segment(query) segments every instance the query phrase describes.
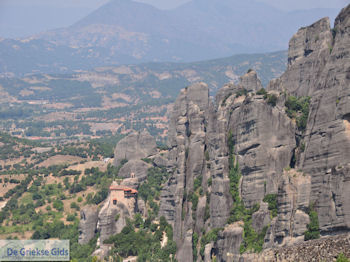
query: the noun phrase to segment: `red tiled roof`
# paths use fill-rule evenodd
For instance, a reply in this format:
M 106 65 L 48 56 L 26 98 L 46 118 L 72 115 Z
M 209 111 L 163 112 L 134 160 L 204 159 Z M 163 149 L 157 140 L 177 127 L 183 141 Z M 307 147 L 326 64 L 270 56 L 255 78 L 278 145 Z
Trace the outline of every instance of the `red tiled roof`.
M 139 192 L 135 189 L 130 188 L 128 187 L 112 185 L 109 189 L 112 190 L 116 190 L 120 191 L 129 192 L 135 194 Z

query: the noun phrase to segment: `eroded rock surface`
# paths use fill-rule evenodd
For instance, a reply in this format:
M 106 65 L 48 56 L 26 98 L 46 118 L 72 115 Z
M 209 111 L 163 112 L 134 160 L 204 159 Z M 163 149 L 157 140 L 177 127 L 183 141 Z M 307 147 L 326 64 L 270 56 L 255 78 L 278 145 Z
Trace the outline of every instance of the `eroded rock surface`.
M 350 113 L 350 32 L 350 5 L 342 10 L 335 22 L 334 37 L 332 49 L 328 56 L 327 62 L 321 71 L 317 84 L 317 89 L 312 95 L 310 111 L 305 138 L 305 151 L 302 155 L 300 163 L 300 168 L 305 172 L 311 175 L 311 197 L 310 202 L 315 203 L 319 216 L 321 231 L 350 230 L 350 210 L 349 195 L 349 185 L 350 171 L 349 167 L 350 145 L 349 127 Z
M 300 29 L 290 40 L 288 67 L 285 73 L 278 79 L 271 81 L 267 89 L 270 93 L 257 96 L 256 92 L 262 88 L 260 80 L 253 70 L 241 77 L 239 84 L 228 84 L 218 91 L 214 102 L 209 95 L 208 86 L 200 82 L 182 90 L 175 103 L 170 121 L 168 141 L 169 151 L 161 155 L 154 156 L 155 145 L 147 135 L 140 139 L 138 134 L 132 134 L 116 147 L 116 164 L 126 157 L 130 162 L 121 170 L 125 177 L 134 170 L 143 180 L 146 164 L 136 163 L 133 155 L 143 143 L 146 149 L 137 158 L 152 156 L 156 164 L 174 171 L 163 187 L 161 194 L 159 216 L 164 216 L 174 229 L 174 239 L 177 244 L 177 260 L 181 262 L 192 262 L 194 256 L 199 261 L 209 261 L 215 256 L 220 261 L 311 261 L 304 251 L 323 253 L 329 245 L 316 241 L 314 249 L 304 241 L 304 234 L 310 221 L 308 213 L 311 205 L 317 212 L 322 236 L 350 231 L 350 83 L 350 5 L 342 10 L 335 23 L 335 29 L 331 30 L 329 21 L 326 17 L 307 27 Z M 262 232 L 267 225 L 264 248 L 292 246 L 288 249 L 281 249 L 281 259 L 276 254 L 275 249 L 266 251 L 261 255 L 251 254 L 240 255 L 239 250 L 244 237 L 243 221 L 227 224 L 234 203 L 230 189 L 233 183 L 229 178 L 229 137 L 234 143 L 233 151 L 242 175 L 238 185 L 239 195 L 246 209 L 260 204 L 260 209 L 251 216 L 251 227 L 257 232 Z M 296 129 L 296 120 L 287 116 L 285 102 L 289 95 L 312 97 L 306 130 Z M 111 220 L 114 208 L 104 212 L 100 225 L 105 228 L 104 235 L 108 236 L 107 232 L 117 232 L 117 227 Z M 272 218 L 268 205 L 262 201 L 267 194 L 277 195 L 277 216 Z M 218 228 L 217 241 L 206 242 L 200 254 L 200 239 L 211 230 Z M 306 256 L 293 255 L 290 249 Z M 346 245 L 345 238 L 338 243 Z M 140 208 L 145 212 L 143 202 Z M 124 212 L 120 206 L 119 212 Z
M 218 234 L 218 239 L 216 243 L 217 252 L 217 256 L 220 262 L 221 261 L 229 261 L 231 262 L 236 261 L 238 254 L 239 254 L 240 246 L 243 240 L 243 224 L 241 223 L 234 223 L 236 224 L 229 225 L 222 231 Z
M 86 244 L 92 239 L 95 237 L 98 219 L 98 210 L 97 206 L 92 206 L 88 205 L 90 206 L 85 206 L 80 212 L 79 234 L 79 244 Z
M 322 70 L 329 58 L 330 49 L 332 48 L 333 38 L 330 26 L 330 22 L 328 18 L 323 18 L 310 26 L 302 28 L 292 37 L 289 43 L 288 60 L 288 67 L 286 72 L 277 80 L 271 82 L 267 89 L 269 90 L 286 91 L 290 94 L 298 96 L 304 96 L 311 95 L 317 88 L 317 83 L 322 73 Z
M 240 103 L 234 104 L 230 111 L 229 129 L 233 137 L 235 148 L 234 148 L 240 167 L 242 175 L 241 193 L 245 206 L 249 208 L 255 204 L 260 203 L 266 194 L 277 192 L 279 177 L 285 167 L 289 166 L 292 156 L 293 149 L 296 147 L 295 136 L 295 126 L 281 107 L 269 105 L 261 96 L 256 96 L 251 98 L 247 97 Z
M 156 153 L 156 142 L 154 138 L 146 130 L 141 132 L 134 132 L 130 134 L 126 137 L 119 141 L 115 149 L 114 154 L 114 163 L 117 167 L 123 159 L 129 160 L 139 160 L 147 157 Z
M 290 245 L 304 240 L 304 234 L 310 221 L 309 218 L 308 211 L 310 203 L 311 183 L 311 177 L 301 172 L 298 172 L 294 170 L 284 171 L 279 185 L 277 197 L 278 209 L 277 218 L 273 221 L 273 225 L 269 231 L 273 231 L 271 236 L 268 231 L 265 241 L 265 247 L 272 247 L 276 245 Z
M 200 228 L 196 227 L 196 223 L 204 224 L 203 220 L 204 212 L 197 212 L 197 207 L 192 208 L 192 203 L 188 196 L 194 194 L 193 186 L 195 179 L 201 179 L 203 185 L 209 175 L 206 163 L 205 156 L 207 136 L 206 131 L 209 115 L 210 100 L 209 99 L 209 89 L 205 83 L 199 83 L 182 90 L 174 105 L 174 111 L 170 121 L 169 136 L 169 147 L 171 148 L 169 154 L 169 162 L 173 164 L 175 171 L 164 188 L 161 197 L 160 214 L 165 216 L 170 223 L 174 226 L 174 239 L 177 243 L 178 247 L 178 259 L 186 257 L 186 261 L 192 261 L 192 254 L 187 252 L 192 252 L 192 242 L 189 242 L 189 232 L 195 232 L 200 233 Z M 196 220 L 192 219 L 196 216 Z
M 240 81 L 238 85 L 239 87 L 244 89 L 248 91 L 249 92 L 255 92 L 259 90 L 263 87 L 260 80 L 257 75 L 257 74 L 254 70 L 250 69 L 246 74 L 240 77 Z
M 135 178 L 140 182 L 144 181 L 147 177 L 147 172 L 151 165 L 142 160 L 131 160 L 124 164 L 123 166 L 119 171 L 118 176 L 124 178 Z

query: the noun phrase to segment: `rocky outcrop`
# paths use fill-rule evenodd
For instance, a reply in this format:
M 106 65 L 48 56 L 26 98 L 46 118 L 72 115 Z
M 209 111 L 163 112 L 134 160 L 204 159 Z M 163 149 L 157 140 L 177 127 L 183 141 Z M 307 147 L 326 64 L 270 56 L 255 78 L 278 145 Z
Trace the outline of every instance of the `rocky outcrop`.
M 79 225 L 79 244 L 86 244 L 92 239 L 95 237 L 98 219 L 98 210 L 97 206 L 85 206 L 80 212 L 80 217 L 81 217 Z
M 122 229 L 126 224 L 125 218 L 127 217 L 131 217 L 131 215 L 125 205 L 120 203 L 119 202 L 117 206 L 110 205 L 109 200 L 102 208 L 99 214 L 99 216 L 97 228 L 100 233 L 99 244 L 103 246 L 103 242 L 111 236 L 115 234 L 120 233 Z M 116 222 L 116 218 L 119 214 L 120 216 Z
M 288 67 L 286 72 L 277 80 L 272 81 L 267 88 L 269 90 L 276 90 L 281 92 L 286 91 L 290 94 L 298 96 L 306 96 L 311 95 L 317 88 L 317 83 L 321 75 L 322 70 L 327 62 L 331 47 L 332 49 L 333 38 L 328 17 L 324 18 L 310 26 L 302 28 L 293 36 L 289 43 L 288 60 Z
M 269 226 L 271 222 L 271 215 L 269 210 L 268 209 L 268 203 L 262 202 L 258 211 L 252 214 L 252 226 L 255 231 L 259 233 L 265 228 L 263 227 Z
M 126 218 L 132 218 L 137 210 L 137 199 L 132 197 L 125 198 L 123 197 L 124 193 L 122 190 L 120 194 L 113 193 L 111 189 L 107 198 L 104 202 L 102 207 L 98 215 L 98 221 L 97 228 L 100 233 L 99 242 L 101 246 L 106 239 L 113 235 L 120 233 L 123 228 L 126 224 Z M 119 185 L 114 181 L 110 187 L 124 187 L 123 185 Z M 116 204 L 113 203 L 114 199 L 116 200 Z
M 228 84 L 218 91 L 214 103 L 210 100 L 206 84 L 199 83 L 182 90 L 175 103 L 169 131 L 169 146 L 168 161 L 162 161 L 175 171 L 164 186 L 161 196 L 160 212 L 174 227 L 174 237 L 178 246 L 177 260 L 182 261 L 191 261 L 196 255 L 193 251 L 197 252 L 198 261 L 209 261 L 214 255 L 220 261 L 282 261 L 272 250 L 264 252 L 264 257 L 254 254 L 239 256 L 239 249 L 245 235 L 242 228 L 235 223 L 227 225 L 234 202 L 230 190 L 235 182 L 229 179 L 229 153 L 228 142 L 231 138 L 234 146 L 233 151 L 242 175 L 238 185 L 240 198 L 244 204 L 245 211 L 259 204 L 259 210 L 252 215 L 248 223 L 258 234 L 268 227 L 263 248 L 273 248 L 294 245 L 304 241 L 304 235 L 310 222 L 309 213 L 311 205 L 317 213 L 321 235 L 337 234 L 350 231 L 350 165 L 349 161 L 350 147 L 350 5 L 337 16 L 334 30 L 331 30 L 328 18 L 322 19 L 308 27 L 300 29 L 290 41 L 288 67 L 285 73 L 278 79 L 271 81 L 267 89 L 268 93 L 262 91 L 256 94 L 262 87 L 259 79 L 254 71 L 250 71 L 240 79 L 239 84 Z M 285 102 L 290 95 L 311 97 L 310 108 L 305 131 L 297 127 L 296 119 L 291 119 L 286 112 Z M 199 256 L 198 251 L 199 244 L 193 248 L 192 243 L 197 237 L 201 238 L 212 229 L 218 229 L 217 241 L 205 242 L 205 247 L 201 247 L 203 257 Z M 262 201 L 269 194 L 277 195 L 277 216 L 273 218 L 269 204 Z M 301 262 L 302 256 L 297 255 L 290 258 Z M 289 261 L 290 253 L 283 258 Z M 194 185 L 200 183 L 201 191 Z
M 212 262 L 212 250 L 214 249 L 213 246 L 214 248 L 214 243 L 212 242 L 210 243 L 205 246 L 204 255 L 204 262 Z
M 261 95 L 253 97 L 247 97 L 241 102 L 237 101 L 230 107 L 229 130 L 232 134 L 235 148 L 234 148 L 240 167 L 242 175 L 241 194 L 245 206 L 249 208 L 261 201 L 267 193 L 277 192 L 278 183 L 279 177 L 285 167 L 289 166 L 292 156 L 293 149 L 296 147 L 295 136 L 295 126 L 285 113 L 283 107 L 268 105 Z
M 305 151 L 301 156 L 299 167 L 305 172 L 311 175 L 311 196 L 310 201 L 315 204 L 319 216 L 320 228 L 325 233 L 337 230 L 344 231 L 350 231 L 350 217 L 349 186 L 350 171 L 349 166 L 350 144 L 350 130 L 349 126 L 350 114 L 350 103 L 349 99 L 350 93 L 350 36 L 349 32 L 350 28 L 350 5 L 342 10 L 335 22 L 335 27 L 333 31 L 335 35 L 325 66 L 322 69 L 316 85 L 317 89 L 312 95 L 310 111 L 305 138 Z
M 249 92 L 255 92 L 259 90 L 263 87 L 260 80 L 257 75 L 257 74 L 254 70 L 250 69 L 246 74 L 240 77 L 240 81 L 238 85 L 239 88 L 242 88 L 248 91 Z
M 167 159 L 167 156 L 162 155 L 158 154 L 152 159 L 154 164 L 155 165 L 159 167 L 171 167 L 171 165 L 169 165 L 169 163 Z
M 121 162 L 121 161 L 125 159 L 130 161 L 131 160 L 139 160 L 147 157 L 156 153 L 156 142 L 154 138 L 146 130 L 141 132 L 134 132 L 129 135 L 118 142 L 114 152 L 114 163 L 117 167 Z
M 243 240 L 243 223 L 237 222 L 239 223 L 231 224 L 233 225 L 228 225 L 224 230 L 219 232 L 218 237 L 218 239 L 215 246 L 217 251 L 217 257 L 220 261 L 224 261 L 231 262 L 236 261 L 240 250 L 240 246 Z
M 110 188 L 109 194 L 105 201 L 102 204 L 99 211 L 98 206 L 86 206 L 81 211 L 81 218 L 79 226 L 79 244 L 87 244 L 99 231 L 99 237 L 97 241 L 97 245 L 99 248 L 92 254 L 102 259 L 109 254 L 110 246 L 103 243 L 111 236 L 120 233 L 126 225 L 126 219 L 133 217 L 136 211 L 138 211 L 137 199 L 135 195 L 131 196 L 125 196 L 124 189 L 131 189 L 124 184 L 120 185 L 114 181 Z M 144 215 L 148 215 L 145 209 L 145 204 L 142 200 L 141 210 Z M 131 181 L 136 179 L 128 178 L 127 181 L 132 184 Z
M 350 83 L 350 6 L 346 6 L 336 18 L 334 29 L 330 28 L 329 20 L 325 18 L 308 27 L 300 29 L 290 42 L 288 68 L 281 78 L 270 83 L 269 90 L 285 91 L 289 94 L 300 96 L 311 96 L 310 110 L 306 130 L 302 137 L 306 149 L 297 156 L 297 168 L 311 176 L 311 184 L 310 203 L 314 204 L 318 213 L 320 227 L 323 234 L 328 234 L 335 231 L 342 232 L 350 230 L 350 213 L 348 183 L 350 176 L 348 167 L 349 163 L 348 155 L 350 155 L 350 103 L 349 99 L 350 91 L 349 87 Z
M 144 181 L 147 177 L 147 172 L 151 165 L 142 160 L 132 160 L 125 163 L 119 171 L 118 176 L 118 177 L 127 178 L 135 178 L 140 182 Z
M 307 229 L 307 224 L 309 224 L 309 219 L 308 210 L 310 206 L 311 178 L 310 176 L 294 170 L 285 171 L 282 176 L 279 185 L 277 197 L 278 211 L 277 218 L 272 222 L 272 226 L 269 230 L 265 239 L 265 247 L 272 247 L 275 245 L 290 245 L 304 240 L 304 234 Z
M 201 186 L 205 188 L 205 184 L 209 175 L 207 168 L 205 156 L 207 139 L 206 131 L 209 115 L 210 100 L 209 99 L 209 90 L 206 84 L 199 83 L 182 90 L 174 105 L 174 111 L 170 121 L 169 135 L 168 141 L 170 149 L 169 154 L 169 162 L 173 164 L 175 171 L 164 188 L 161 196 L 160 215 L 164 215 L 167 219 L 174 227 L 174 239 L 177 243 L 178 247 L 178 259 L 182 261 L 192 261 L 192 243 L 189 239 L 190 232 L 195 232 L 200 233 L 200 229 L 196 227 L 196 223 L 204 224 L 204 212 L 197 212 L 197 207 L 193 205 L 194 200 L 190 197 L 194 195 L 200 195 L 193 188 L 195 179 L 202 181 Z M 204 197 L 201 196 L 199 200 Z M 187 260 L 181 260 L 182 258 Z

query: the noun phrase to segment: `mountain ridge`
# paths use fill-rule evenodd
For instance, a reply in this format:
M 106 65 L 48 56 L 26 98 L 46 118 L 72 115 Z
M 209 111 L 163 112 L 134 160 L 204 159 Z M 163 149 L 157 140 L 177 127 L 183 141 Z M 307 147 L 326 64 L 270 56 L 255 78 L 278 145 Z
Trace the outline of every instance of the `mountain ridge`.
M 212 2 L 208 5 L 200 1 L 193 1 L 172 10 L 160 10 L 147 4 L 126 0 L 115 0 L 106 4 L 71 26 L 42 33 L 32 37 L 16 40 L 9 40 L 0 42 L 1 49 L 6 50 L 0 57 L 0 73 L 11 73 L 9 65 L 14 62 L 16 66 L 21 67 L 19 63 L 23 57 L 30 56 L 32 52 L 38 54 L 32 59 L 41 59 L 42 73 L 46 73 L 44 68 L 57 67 L 55 61 L 42 59 L 43 56 L 56 57 L 62 62 L 59 68 L 69 68 L 69 63 L 80 64 L 95 64 L 95 66 L 151 62 L 186 62 L 212 59 L 240 53 L 259 53 L 285 49 L 290 36 L 298 28 L 326 15 L 335 16 L 336 11 L 332 9 L 322 9 L 288 13 L 254 1 L 247 3 L 232 3 L 228 1 L 218 4 Z M 34 63 L 28 63 L 28 73 L 40 63 L 34 61 Z M 262 17 L 262 10 L 269 15 Z

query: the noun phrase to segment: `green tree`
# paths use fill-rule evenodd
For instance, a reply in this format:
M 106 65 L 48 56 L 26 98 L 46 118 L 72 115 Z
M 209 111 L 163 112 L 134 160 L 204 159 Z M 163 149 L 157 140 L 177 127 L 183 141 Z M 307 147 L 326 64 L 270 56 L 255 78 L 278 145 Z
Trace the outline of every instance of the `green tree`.
M 319 226 L 318 215 L 316 211 L 314 209 L 313 205 L 311 205 L 309 213 L 310 222 L 307 226 L 307 230 L 304 235 L 304 237 L 305 241 L 313 239 L 318 239 L 320 236 Z

